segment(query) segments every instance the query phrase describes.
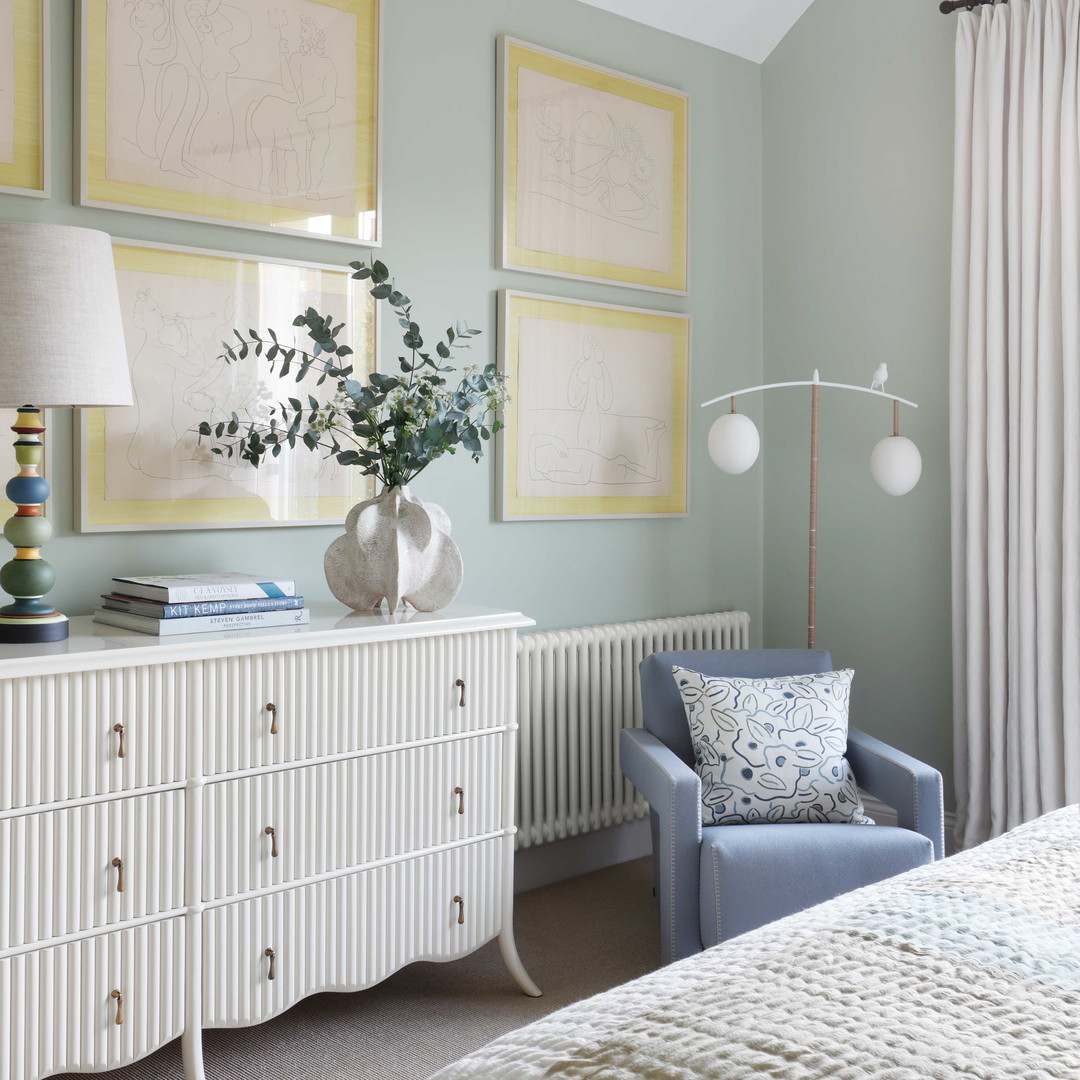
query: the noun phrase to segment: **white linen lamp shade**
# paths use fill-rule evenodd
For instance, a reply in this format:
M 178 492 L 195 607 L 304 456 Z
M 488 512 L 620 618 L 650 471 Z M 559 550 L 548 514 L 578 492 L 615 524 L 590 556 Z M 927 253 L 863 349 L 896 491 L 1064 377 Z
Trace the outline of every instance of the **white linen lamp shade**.
M 725 473 L 736 475 L 746 472 L 754 465 L 760 453 L 760 436 L 757 427 L 750 418 L 740 413 L 730 412 L 720 416 L 711 427 L 708 438 L 709 453 L 715 465 Z
M 921 454 L 914 442 L 904 436 L 894 435 L 882 439 L 873 447 L 870 460 L 870 471 L 876 483 L 885 493 L 895 496 L 905 495 L 916 486 L 921 476 L 922 464 Z
M 131 406 L 133 399 L 110 237 L 103 232 L 66 226 L 31 223 L 0 223 L 0 404 L 18 408 L 16 458 L 21 470 L 6 486 L 6 496 L 18 508 L 3 530 L 16 555 L 0 569 L 0 587 L 12 595 L 15 602 L 0 609 L 0 642 L 35 642 L 61 640 L 68 636 L 67 619 L 43 599 L 56 576 L 39 551 L 51 534 L 51 527 L 40 511 L 50 487 L 38 473 L 42 458 L 43 407 Z

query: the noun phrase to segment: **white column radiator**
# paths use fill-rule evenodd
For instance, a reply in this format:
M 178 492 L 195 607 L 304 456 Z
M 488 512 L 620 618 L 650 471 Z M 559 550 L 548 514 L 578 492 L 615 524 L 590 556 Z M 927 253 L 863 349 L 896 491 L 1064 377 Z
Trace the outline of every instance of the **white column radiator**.
M 519 635 L 518 643 L 519 753 L 517 793 L 517 848 L 525 848 L 640 818 L 647 814 L 647 807 L 619 769 L 619 734 L 623 728 L 642 725 L 637 665 L 652 652 L 683 649 L 747 649 L 750 617 L 746 612 L 724 612 Z

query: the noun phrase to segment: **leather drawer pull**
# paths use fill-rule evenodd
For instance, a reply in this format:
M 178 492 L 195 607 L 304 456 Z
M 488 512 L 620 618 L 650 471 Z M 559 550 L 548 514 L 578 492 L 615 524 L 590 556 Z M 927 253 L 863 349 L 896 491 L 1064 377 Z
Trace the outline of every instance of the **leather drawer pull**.
M 459 894 L 453 898 L 453 902 L 457 904 L 459 909 L 458 911 L 457 924 L 459 925 L 463 925 L 465 921 L 464 910 L 464 900 Z
M 113 989 L 110 996 L 116 1002 L 115 1025 L 122 1025 L 124 1021 L 123 1014 L 123 997 L 122 992 L 118 989 Z
M 270 735 L 277 735 L 279 731 L 278 722 L 278 712 L 276 704 L 268 702 L 265 706 L 265 711 L 271 714 L 272 720 L 271 719 Z
M 116 723 L 113 728 L 113 732 L 119 736 L 119 743 L 117 755 L 119 759 L 125 759 L 126 753 L 125 726 L 121 723 Z
M 453 794 L 458 797 L 458 805 L 457 814 L 462 816 L 465 812 L 464 805 L 464 793 L 462 787 L 459 786 L 454 788 Z
M 112 861 L 111 865 L 117 870 L 117 882 L 116 891 L 119 893 L 125 893 L 125 868 L 124 861 L 119 857 L 115 857 Z
M 273 948 L 267 947 L 264 952 L 264 956 L 269 960 L 269 964 L 267 976 L 268 981 L 274 981 L 276 978 L 276 953 Z
M 460 694 L 459 707 L 466 707 L 465 688 L 466 684 L 464 679 L 459 678 L 455 682 L 454 686 L 460 688 Z
M 279 853 L 278 849 L 276 831 L 273 826 L 266 826 L 264 830 L 265 835 L 271 836 L 271 858 L 277 858 Z

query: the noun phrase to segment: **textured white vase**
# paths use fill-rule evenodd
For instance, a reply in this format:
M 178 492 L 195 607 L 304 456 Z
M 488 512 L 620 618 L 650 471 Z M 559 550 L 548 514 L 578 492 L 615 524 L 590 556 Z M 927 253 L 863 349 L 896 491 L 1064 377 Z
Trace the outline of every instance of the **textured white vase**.
M 437 611 L 451 602 L 461 588 L 463 565 L 459 549 L 450 536 L 450 521 L 443 508 L 410 495 L 407 487 L 391 487 L 353 507 L 346 518 L 344 535 L 335 539 L 325 553 L 324 570 L 331 592 L 340 602 L 358 611 L 377 609 L 385 599 L 390 613 L 403 601 L 420 611 Z

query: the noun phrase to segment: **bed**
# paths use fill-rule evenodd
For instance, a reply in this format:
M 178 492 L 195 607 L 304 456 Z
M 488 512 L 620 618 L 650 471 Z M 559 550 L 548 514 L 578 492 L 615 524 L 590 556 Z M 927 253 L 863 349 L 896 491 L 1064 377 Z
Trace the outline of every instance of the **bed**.
M 953 1080 L 1076 1080 L 1080 1075 L 1080 812 L 1075 805 L 1040 818 L 978 848 L 857 891 L 752 932 L 558 1012 L 503 1037 L 435 1075 L 438 1080 L 691 1080 Z

